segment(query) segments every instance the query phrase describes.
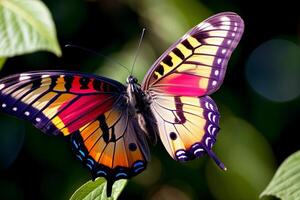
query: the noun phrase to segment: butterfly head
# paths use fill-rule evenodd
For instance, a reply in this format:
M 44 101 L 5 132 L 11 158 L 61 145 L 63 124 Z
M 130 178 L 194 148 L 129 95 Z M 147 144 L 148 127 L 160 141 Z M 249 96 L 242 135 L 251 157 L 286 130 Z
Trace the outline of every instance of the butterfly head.
M 127 81 L 126 79 L 127 84 L 137 84 L 138 82 L 137 78 L 133 77 L 135 76 L 130 75 L 129 77 L 128 75 Z

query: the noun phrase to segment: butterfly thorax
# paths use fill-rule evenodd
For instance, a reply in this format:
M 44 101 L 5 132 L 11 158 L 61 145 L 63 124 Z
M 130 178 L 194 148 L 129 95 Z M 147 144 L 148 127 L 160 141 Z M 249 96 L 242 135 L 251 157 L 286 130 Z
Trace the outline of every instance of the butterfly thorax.
M 128 103 L 130 107 L 131 113 L 133 115 L 134 115 L 143 131 L 148 137 L 148 138 L 151 142 L 155 144 L 157 141 L 157 127 L 155 119 L 152 112 L 150 108 L 150 99 L 147 94 L 145 94 L 144 90 L 143 92 L 139 83 L 138 85 L 138 80 L 134 77 L 130 75 L 127 79 L 127 89 Z

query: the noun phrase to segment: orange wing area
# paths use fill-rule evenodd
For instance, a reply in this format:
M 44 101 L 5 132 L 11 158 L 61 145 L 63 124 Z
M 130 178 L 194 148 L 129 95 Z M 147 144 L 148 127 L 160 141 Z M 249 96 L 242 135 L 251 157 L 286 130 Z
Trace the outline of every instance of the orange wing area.
M 179 161 L 187 161 L 201 156 L 207 153 L 213 158 L 222 169 L 225 169 L 224 165 L 219 161 L 212 151 L 212 147 L 216 141 L 216 137 L 219 130 L 219 114 L 217 106 L 209 96 L 200 97 L 178 96 L 159 95 L 156 93 L 152 95 L 153 101 L 151 105 L 151 109 L 157 121 L 157 126 L 159 130 L 159 136 L 166 149 L 172 158 Z
M 12 75 L 0 80 L 0 110 L 11 115 L 30 121 L 38 128 L 45 133 L 53 135 L 61 134 L 66 135 L 73 133 L 86 124 L 94 120 L 99 116 L 112 108 L 114 102 L 117 101 L 121 94 L 125 89 L 121 83 L 105 78 L 76 72 L 58 71 L 38 71 Z
M 186 34 L 166 51 L 152 66 L 145 78 L 142 85 L 143 89 L 160 93 L 165 93 L 176 96 L 176 95 L 185 96 L 199 96 L 208 95 L 216 91 L 221 85 L 223 81 L 229 59 L 233 51 L 241 38 L 244 28 L 243 20 L 235 13 L 227 12 L 214 15 L 196 26 Z
M 112 182 L 119 179 L 129 178 L 138 174 L 146 168 L 147 162 L 149 159 L 149 152 L 145 137 L 138 125 L 136 119 L 130 116 L 126 107 L 123 108 L 116 106 L 93 121 L 80 128 L 78 132 L 72 135 L 72 146 L 77 156 L 92 172 L 94 178 L 101 176 Z

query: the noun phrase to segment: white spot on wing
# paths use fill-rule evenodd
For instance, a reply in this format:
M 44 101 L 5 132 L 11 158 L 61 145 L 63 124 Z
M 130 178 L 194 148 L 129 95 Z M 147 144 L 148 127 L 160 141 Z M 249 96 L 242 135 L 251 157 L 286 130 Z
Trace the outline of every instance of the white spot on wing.
M 4 104 L 3 102 L 2 107 L 5 108 L 6 106 L 5 102 Z
M 209 108 L 208 102 L 205 102 L 205 106 L 208 110 Z
M 237 27 L 236 28 L 235 26 L 234 31 L 237 31 Z
M 213 115 L 213 122 L 216 122 L 216 115 Z
M 36 121 L 39 122 L 42 120 L 40 118 L 36 118 Z
M 222 51 L 222 54 L 225 54 L 227 50 L 226 49 L 222 49 L 221 53 Z
M 17 111 L 18 110 L 17 107 L 13 107 L 12 109 L 13 111 Z
M 178 156 L 182 156 L 180 155 L 184 154 L 186 153 L 182 150 L 178 151 L 177 151 L 176 155 Z
M 208 137 L 207 137 L 205 141 L 206 146 L 208 146 L 209 142 L 209 140 L 212 138 Z
M 226 21 L 221 23 L 224 25 L 230 25 L 232 23 L 230 21 Z
M 27 110 L 24 114 L 27 116 L 31 115 L 30 114 L 29 110 L 28 112 Z
M 203 149 L 199 148 L 200 149 L 196 149 L 194 152 L 194 156 L 195 155 L 199 152 L 205 151 Z
M 5 86 L 5 84 L 0 84 L 0 90 L 2 90 Z
M 213 81 L 212 84 L 214 87 L 217 83 L 217 81 Z
M 30 79 L 30 78 L 29 74 L 20 74 L 19 80 L 21 81 L 24 80 Z
M 214 74 L 217 76 L 219 75 L 219 70 L 215 70 Z
M 209 121 L 212 121 L 211 117 L 212 113 L 213 112 L 209 112 L 208 115 Z
M 220 64 L 222 60 L 221 58 L 218 58 L 217 63 Z
M 211 110 L 214 110 L 213 105 L 211 104 L 209 104 Z
M 211 129 L 211 127 L 214 125 L 210 124 L 207 129 L 210 135 L 212 134 Z
M 215 134 L 216 128 L 214 127 L 213 126 L 212 133 L 214 136 Z
M 215 28 L 209 23 L 205 22 L 202 23 L 201 23 L 196 27 L 201 28 L 203 28 L 203 30 L 211 30 Z
M 230 18 L 229 18 L 225 16 L 223 16 L 222 18 L 221 16 L 221 21 L 230 21 Z
M 232 37 L 236 36 L 235 35 L 235 33 L 232 33 Z
M 227 44 L 230 45 L 232 41 L 230 39 L 229 41 L 228 39 Z

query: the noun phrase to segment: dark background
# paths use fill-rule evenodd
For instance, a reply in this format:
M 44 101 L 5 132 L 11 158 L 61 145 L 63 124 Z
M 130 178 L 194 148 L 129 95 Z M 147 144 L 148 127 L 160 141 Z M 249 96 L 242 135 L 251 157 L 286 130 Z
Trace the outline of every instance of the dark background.
M 147 170 L 130 181 L 122 193 L 120 199 L 227 199 L 258 199 L 258 196 L 267 185 L 279 164 L 288 156 L 300 148 L 299 142 L 300 80 L 300 17 L 298 7 L 294 1 L 267 2 L 261 1 L 243 1 L 189 0 L 185 1 L 175 0 L 158 1 L 116 0 L 89 1 L 77 0 L 43 0 L 51 12 L 56 25 L 58 38 L 64 55 L 60 58 L 50 53 L 41 52 L 15 57 L 8 60 L 1 72 L 1 77 L 10 74 L 29 70 L 58 69 L 74 70 L 102 75 L 124 82 L 128 73 L 121 67 L 95 54 L 73 48 L 63 48 L 67 43 L 83 46 L 105 55 L 130 68 L 135 54 L 137 43 L 143 27 L 147 29 L 134 72 L 141 82 L 146 71 L 160 54 L 187 31 L 209 16 L 219 12 L 230 11 L 238 13 L 245 20 L 245 31 L 242 39 L 231 59 L 223 85 L 217 93 L 212 95 L 219 107 L 221 114 L 221 129 L 214 151 L 227 166 L 228 172 L 222 172 L 206 157 L 185 164 L 177 163 L 170 158 L 161 143 L 152 148 L 152 160 Z M 0 118 L 1 131 L 0 136 L 0 181 L 1 199 L 68 199 L 76 189 L 91 178 L 89 172 L 72 154 L 69 138 L 57 138 L 44 135 L 27 123 L 2 114 Z

